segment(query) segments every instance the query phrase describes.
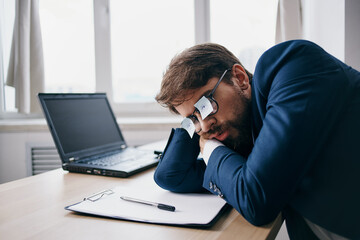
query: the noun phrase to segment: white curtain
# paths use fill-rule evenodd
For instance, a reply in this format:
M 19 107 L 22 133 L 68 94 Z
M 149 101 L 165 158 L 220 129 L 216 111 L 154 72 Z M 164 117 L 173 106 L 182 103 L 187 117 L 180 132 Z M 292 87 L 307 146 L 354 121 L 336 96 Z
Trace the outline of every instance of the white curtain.
M 302 15 L 301 0 L 279 0 L 278 5 L 277 19 L 276 30 L 276 37 L 275 42 L 278 43 L 289 40 L 296 39 L 300 39 L 303 37 L 302 26 Z
M 16 0 L 16 8 L 14 28 L 11 52 L 6 84 L 15 88 L 16 96 L 15 104 L 20 113 L 33 113 L 41 111 L 37 98 L 37 93 L 44 91 L 44 68 L 42 42 L 39 13 L 39 0 Z

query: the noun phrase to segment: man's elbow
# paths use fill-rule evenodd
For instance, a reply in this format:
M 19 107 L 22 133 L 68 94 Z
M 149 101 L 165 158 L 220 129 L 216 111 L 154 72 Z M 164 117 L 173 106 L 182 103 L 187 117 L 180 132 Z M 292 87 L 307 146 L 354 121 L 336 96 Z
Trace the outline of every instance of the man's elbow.
M 154 181 L 158 184 L 157 185 L 166 190 L 179 193 L 192 193 L 207 192 L 205 191 L 207 190 L 202 187 L 202 178 L 200 174 L 197 174 L 193 172 L 189 171 L 188 172 L 179 174 L 178 172 L 173 172 L 165 171 L 167 172 L 159 171 L 155 171 L 154 177 Z
M 270 223 L 275 220 L 279 213 L 277 215 L 274 211 L 267 209 L 256 209 L 258 210 L 246 211 L 240 211 L 238 210 L 244 217 L 248 222 L 255 226 L 262 226 Z
M 174 177 L 166 173 L 164 173 L 160 171 L 155 171 L 154 176 L 154 180 L 157 185 L 162 188 L 166 190 L 174 192 L 178 192 L 177 190 L 178 186 L 180 183 L 179 179 L 176 177 Z
M 262 226 L 270 223 L 276 218 L 274 217 L 268 218 L 258 217 L 256 218 L 247 218 L 245 219 L 253 225 L 256 226 Z

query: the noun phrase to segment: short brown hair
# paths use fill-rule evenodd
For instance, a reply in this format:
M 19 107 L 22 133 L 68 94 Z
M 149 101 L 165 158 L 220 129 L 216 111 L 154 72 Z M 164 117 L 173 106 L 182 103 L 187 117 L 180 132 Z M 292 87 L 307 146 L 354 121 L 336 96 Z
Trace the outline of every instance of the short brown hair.
M 190 90 L 194 90 L 206 85 L 209 79 L 216 77 L 220 77 L 226 69 L 231 69 L 234 64 L 241 64 L 238 58 L 235 57 L 231 52 L 221 45 L 212 43 L 207 43 L 203 44 L 199 44 L 185 50 L 174 57 L 171 61 L 163 77 L 160 91 L 155 98 L 158 103 L 165 107 L 168 107 L 171 112 L 178 114 L 175 107 L 186 101 L 185 94 Z M 252 78 L 252 74 L 250 73 L 244 68 L 250 79 Z M 224 82 L 230 83 L 229 78 L 224 78 Z

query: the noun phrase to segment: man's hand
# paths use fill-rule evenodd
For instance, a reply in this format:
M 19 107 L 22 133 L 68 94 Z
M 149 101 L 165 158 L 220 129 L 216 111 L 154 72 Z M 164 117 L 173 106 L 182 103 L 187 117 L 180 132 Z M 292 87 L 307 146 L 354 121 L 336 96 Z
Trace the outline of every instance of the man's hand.
M 199 141 L 200 149 L 201 153 L 206 164 L 208 163 L 210 156 L 215 148 L 219 146 L 224 146 L 224 144 L 219 141 L 215 139 L 208 139 L 201 136 L 200 137 Z M 205 149 L 205 143 L 206 145 L 206 152 L 204 151 Z
M 205 137 L 200 136 L 199 144 L 200 146 L 200 150 L 203 155 L 203 149 L 204 151 L 205 143 L 209 140 L 204 138 Z

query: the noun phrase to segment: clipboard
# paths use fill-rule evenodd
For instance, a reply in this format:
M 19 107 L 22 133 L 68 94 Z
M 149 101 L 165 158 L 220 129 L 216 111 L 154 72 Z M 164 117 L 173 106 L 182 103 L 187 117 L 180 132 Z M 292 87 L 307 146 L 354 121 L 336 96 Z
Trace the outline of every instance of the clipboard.
M 155 224 L 205 228 L 211 227 L 216 222 L 223 212 L 230 208 L 223 198 L 207 193 L 175 193 L 164 190 L 157 186 L 152 178 L 147 180 L 153 183 L 142 185 L 140 180 L 139 184 L 131 184 L 131 186 L 119 186 L 101 191 L 84 198 L 83 201 L 65 207 L 65 209 L 73 212 L 100 217 L 112 218 L 122 220 Z M 174 212 L 162 210 L 154 207 L 122 200 L 120 196 L 126 196 L 175 206 L 176 210 Z

